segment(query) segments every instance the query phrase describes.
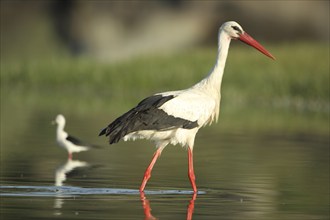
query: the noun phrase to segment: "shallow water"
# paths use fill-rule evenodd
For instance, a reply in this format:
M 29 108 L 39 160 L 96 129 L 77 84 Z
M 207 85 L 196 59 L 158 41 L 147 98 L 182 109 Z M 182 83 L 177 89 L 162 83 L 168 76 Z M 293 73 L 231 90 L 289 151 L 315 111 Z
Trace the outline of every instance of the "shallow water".
M 84 96 L 77 100 L 60 98 L 55 95 L 27 92 L 21 93 L 13 91 L 1 95 L 1 142 L 0 203 L 1 219 L 150 219 L 154 217 L 160 219 L 296 219 L 329 219 L 329 136 L 315 132 L 305 125 L 298 131 L 285 132 L 275 129 L 273 133 L 262 129 L 267 122 L 263 123 L 263 119 L 257 120 L 260 132 L 252 132 L 244 128 L 245 121 L 236 122 L 245 117 L 231 118 L 241 128 L 228 131 L 221 126 L 228 127 L 228 114 L 224 113 L 220 123 L 201 129 L 197 135 L 194 150 L 194 163 L 198 193 L 193 195 L 187 175 L 187 151 L 179 146 L 167 146 L 156 164 L 144 194 L 140 194 L 138 190 L 145 170 L 155 150 L 151 142 L 146 141 L 124 142 L 108 146 L 106 138 L 96 136 L 101 128 L 117 115 L 108 115 L 111 110 L 102 108 L 98 101 L 85 100 Z M 74 154 L 72 160 L 68 160 L 66 151 L 58 147 L 55 141 L 55 127 L 50 125 L 57 113 L 63 113 L 67 119 L 66 129 L 69 133 L 89 142 L 105 146 L 104 148 Z M 298 121 L 303 115 L 299 115 L 287 124 L 313 122 L 312 117 Z
M 146 141 L 125 142 L 73 155 L 73 160 L 66 159 L 66 152 L 58 147 L 54 141 L 54 127 L 47 127 L 38 131 L 38 139 L 33 131 L 19 139 L 5 139 L 2 149 L 1 170 L 1 219 L 147 219 L 157 218 L 164 219 L 329 219 L 329 141 L 327 136 L 283 135 L 268 134 L 256 135 L 238 133 L 220 134 L 212 127 L 203 129 L 198 135 L 194 151 L 194 163 L 197 180 L 198 194 L 192 193 L 187 175 L 187 157 L 185 149 L 175 146 L 168 146 L 155 166 L 152 176 L 143 195 L 138 190 L 144 171 L 154 151 L 151 143 Z M 78 127 L 72 126 L 68 130 L 74 130 Z M 98 143 L 106 142 L 102 137 Z M 40 120 L 35 127 L 43 124 Z M 92 132 L 85 128 L 85 133 Z

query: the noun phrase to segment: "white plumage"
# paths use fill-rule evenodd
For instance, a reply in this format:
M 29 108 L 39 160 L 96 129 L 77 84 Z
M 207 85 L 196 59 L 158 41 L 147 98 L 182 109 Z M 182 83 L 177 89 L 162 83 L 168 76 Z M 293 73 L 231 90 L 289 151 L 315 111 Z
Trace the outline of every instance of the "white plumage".
M 137 106 L 118 118 L 101 131 L 100 135 L 108 135 L 110 144 L 117 143 L 120 139 L 127 140 L 144 139 L 149 139 L 155 142 L 157 150 L 152 160 L 145 173 L 140 189 L 140 191 L 143 191 L 147 182 L 151 175 L 151 171 L 157 159 L 167 144 L 179 144 L 188 148 L 188 175 L 194 192 L 197 191 L 193 166 L 193 159 L 192 152 L 194 145 L 195 136 L 200 128 L 217 120 L 219 115 L 221 93 L 220 92 L 222 79 L 229 47 L 231 39 L 238 39 L 254 47 L 269 57 L 275 59 L 272 55 L 256 41 L 246 33 L 238 23 L 231 21 L 223 24 L 219 29 L 218 42 L 218 54 L 215 66 L 205 78 L 190 88 L 183 90 L 159 93 L 149 97 L 140 102 Z
M 56 118 L 54 122 L 55 123 L 57 124 L 56 136 L 56 140 L 57 142 L 60 146 L 68 151 L 68 157 L 72 159 L 72 153 L 77 153 L 82 151 L 86 151 L 93 147 L 97 147 L 95 145 L 91 145 L 86 143 L 84 143 L 80 140 L 70 135 L 66 132 L 64 131 L 65 123 L 66 123 L 65 119 L 63 115 L 59 114 Z
M 124 141 L 130 140 L 141 139 L 149 139 L 155 142 L 157 148 L 163 148 L 169 143 L 174 145 L 179 144 L 184 147 L 188 147 L 193 148 L 195 136 L 199 129 L 201 127 L 211 122 L 216 119 L 218 114 L 217 107 L 217 99 L 207 95 L 203 92 L 196 89 L 190 89 L 186 90 L 162 93 L 157 94 L 165 97 L 173 95 L 176 97 L 172 99 L 163 104 L 159 109 L 163 110 L 167 114 L 175 117 L 184 119 L 190 121 L 197 121 L 198 127 L 191 129 L 185 129 L 180 127 L 174 126 L 171 129 L 170 127 L 163 131 L 157 130 L 141 130 L 127 134 L 123 138 Z

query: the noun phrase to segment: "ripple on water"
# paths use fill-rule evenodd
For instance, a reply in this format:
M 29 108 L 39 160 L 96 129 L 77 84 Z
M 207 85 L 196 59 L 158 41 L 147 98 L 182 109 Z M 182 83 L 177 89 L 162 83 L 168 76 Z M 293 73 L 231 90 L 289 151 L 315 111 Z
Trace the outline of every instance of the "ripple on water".
M 101 195 L 108 194 L 121 195 L 140 194 L 139 190 L 131 189 L 107 188 L 88 188 L 65 186 L 58 187 L 54 186 L 0 186 L 0 196 L 19 196 L 28 197 L 57 196 L 61 196 L 84 195 Z M 193 194 L 193 192 L 188 190 L 147 190 L 145 194 L 159 195 L 178 194 L 183 194 L 181 195 L 189 194 Z M 199 191 L 198 194 L 206 194 L 206 191 Z

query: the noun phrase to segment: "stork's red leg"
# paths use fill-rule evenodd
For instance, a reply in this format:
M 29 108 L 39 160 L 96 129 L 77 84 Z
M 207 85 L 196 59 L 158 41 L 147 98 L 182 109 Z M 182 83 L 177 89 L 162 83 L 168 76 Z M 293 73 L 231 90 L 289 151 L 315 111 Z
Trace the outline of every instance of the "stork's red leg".
M 190 220 L 191 220 L 193 215 L 194 209 L 194 203 L 196 199 L 197 195 L 197 193 L 193 193 L 192 200 L 191 198 L 190 202 L 188 206 L 187 213 L 187 218 L 185 219 Z
M 142 183 L 140 187 L 140 192 L 143 192 L 148 180 L 149 180 L 151 176 L 151 172 L 153 168 L 153 167 L 155 164 L 161 153 L 163 148 L 158 148 L 156 152 L 155 152 L 151 161 L 145 172 L 144 177 Z
M 142 203 L 144 211 L 145 217 L 146 220 L 147 220 L 158 219 L 154 217 L 151 212 L 150 202 L 149 201 L 145 196 L 144 192 L 140 192 L 140 196 Z
M 192 150 L 188 147 L 188 175 L 194 192 L 195 193 L 197 192 L 197 188 L 195 182 L 195 177 L 193 165 L 193 154 Z

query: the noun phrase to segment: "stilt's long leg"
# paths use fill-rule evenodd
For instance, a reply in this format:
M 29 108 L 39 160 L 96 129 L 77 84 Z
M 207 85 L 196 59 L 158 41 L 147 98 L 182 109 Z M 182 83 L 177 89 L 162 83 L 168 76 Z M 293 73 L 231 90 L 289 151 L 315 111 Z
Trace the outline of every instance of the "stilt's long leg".
M 197 190 L 197 188 L 195 182 L 195 177 L 193 165 L 193 154 L 192 150 L 188 147 L 188 174 L 193 190 L 196 194 Z
M 151 176 L 151 172 L 153 168 L 163 149 L 163 148 L 159 147 L 161 148 L 158 148 L 156 152 L 155 152 L 151 161 L 145 172 L 144 177 L 142 183 L 140 187 L 140 192 L 143 192 L 146 185 Z

